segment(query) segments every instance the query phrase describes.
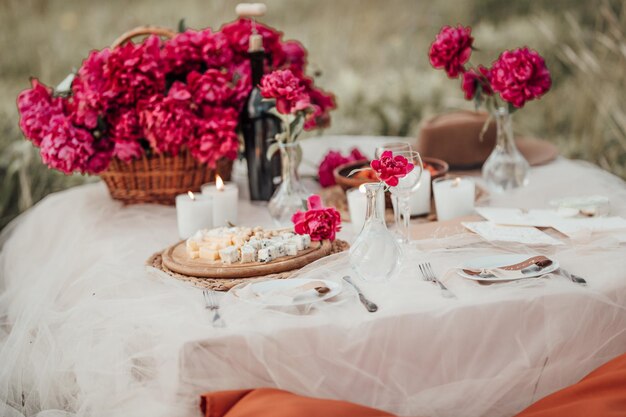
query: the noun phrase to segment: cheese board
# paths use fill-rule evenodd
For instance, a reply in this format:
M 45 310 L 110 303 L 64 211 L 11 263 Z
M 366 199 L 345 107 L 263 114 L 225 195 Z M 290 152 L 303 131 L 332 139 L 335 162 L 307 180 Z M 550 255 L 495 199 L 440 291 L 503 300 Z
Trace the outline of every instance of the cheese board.
M 331 253 L 332 245 L 329 240 L 311 242 L 308 248 L 298 251 L 296 255 L 280 257 L 267 262 L 225 263 L 220 260 L 213 260 L 195 257 L 191 257 L 186 246 L 186 241 L 181 241 L 162 252 L 162 264 L 172 271 L 189 276 L 208 278 L 252 278 L 299 269 Z

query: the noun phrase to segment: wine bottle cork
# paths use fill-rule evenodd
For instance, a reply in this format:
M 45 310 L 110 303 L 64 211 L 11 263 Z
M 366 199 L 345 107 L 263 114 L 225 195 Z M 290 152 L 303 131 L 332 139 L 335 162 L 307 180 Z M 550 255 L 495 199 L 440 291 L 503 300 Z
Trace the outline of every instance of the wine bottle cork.
M 262 35 L 256 33 L 249 36 L 249 47 L 248 52 L 255 52 L 262 51 L 264 50 L 263 45 L 263 40 Z
M 257 17 L 265 15 L 267 8 L 264 3 L 241 3 L 236 6 L 236 14 L 240 17 Z

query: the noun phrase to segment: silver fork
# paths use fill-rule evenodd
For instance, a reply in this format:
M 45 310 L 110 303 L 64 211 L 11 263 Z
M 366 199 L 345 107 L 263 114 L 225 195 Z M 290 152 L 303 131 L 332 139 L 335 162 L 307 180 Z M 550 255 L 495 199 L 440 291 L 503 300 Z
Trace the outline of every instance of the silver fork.
M 422 275 L 425 280 L 433 282 L 439 285 L 443 296 L 449 298 L 456 298 L 454 294 L 436 277 L 430 263 L 426 262 L 418 265 Z
M 206 289 L 203 291 L 203 295 L 206 306 L 204 307 L 207 309 L 213 311 L 213 316 L 212 323 L 213 327 L 225 327 L 225 322 L 221 317 L 219 311 L 219 300 L 214 292 Z

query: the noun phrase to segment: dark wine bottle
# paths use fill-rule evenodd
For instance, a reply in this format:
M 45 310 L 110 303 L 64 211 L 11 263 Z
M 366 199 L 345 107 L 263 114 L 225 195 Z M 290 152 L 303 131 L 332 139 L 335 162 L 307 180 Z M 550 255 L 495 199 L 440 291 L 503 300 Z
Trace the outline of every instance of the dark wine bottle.
M 245 147 L 245 155 L 247 162 L 250 199 L 254 201 L 268 201 L 272 196 L 276 188 L 275 179 L 280 177 L 281 171 L 281 165 L 278 153 L 274 154 L 270 160 L 267 156 L 267 150 L 275 140 L 275 135 L 281 131 L 280 119 L 268 112 L 274 106 L 270 102 L 264 101 L 260 91 L 259 84 L 263 75 L 266 55 L 262 45 L 262 36 L 254 33 L 250 38 L 249 57 L 250 61 L 253 87 L 240 116 L 240 125 Z

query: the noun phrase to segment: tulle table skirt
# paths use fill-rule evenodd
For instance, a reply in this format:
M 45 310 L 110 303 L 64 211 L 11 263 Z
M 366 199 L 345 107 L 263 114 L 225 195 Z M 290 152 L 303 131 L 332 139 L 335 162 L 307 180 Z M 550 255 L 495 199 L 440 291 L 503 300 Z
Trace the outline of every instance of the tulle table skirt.
M 334 300 L 305 310 L 261 309 L 226 295 L 223 300 L 224 329 L 213 329 L 199 290 L 145 268 L 144 262 L 150 255 L 177 240 L 175 208 L 148 205 L 125 207 L 109 198 L 103 183 L 96 183 L 53 194 L 23 215 L 5 231 L 0 259 L 0 416 L 197 416 L 200 392 L 239 388 L 276 387 L 311 396 L 347 400 L 402 415 L 443 416 L 509 416 L 549 393 L 574 382 L 602 363 L 626 351 L 626 258 L 624 249 L 613 236 L 600 235 L 538 250 L 589 281 L 589 287 L 578 286 L 558 275 L 519 283 L 485 286 L 460 278 L 449 269 L 472 257 L 509 251 L 532 253 L 524 246 L 499 246 L 486 243 L 470 233 L 417 242 L 406 253 L 401 275 L 389 283 L 361 285 L 380 308 L 376 314 L 367 313 L 353 293 L 347 290 Z M 544 206 L 553 197 L 602 193 L 611 197 L 613 214 L 626 215 L 626 188 L 621 180 L 585 164 L 560 159 L 552 164 L 532 169 L 531 186 L 505 198 L 493 196 L 488 204 L 529 208 Z M 299 275 L 339 280 L 349 270 L 346 254 L 338 254 L 311 265 Z M 428 259 L 457 299 L 443 298 L 435 285 L 421 280 L 416 264 Z M 241 224 L 269 223 L 267 212 L 241 201 Z M 349 226 L 339 237 L 350 239 Z

